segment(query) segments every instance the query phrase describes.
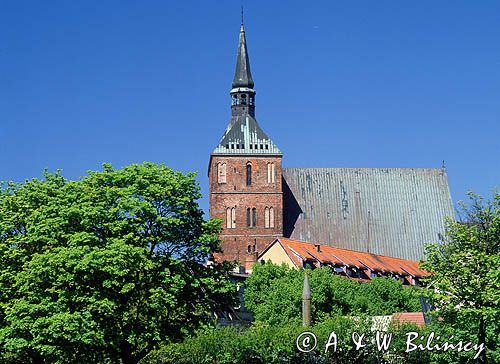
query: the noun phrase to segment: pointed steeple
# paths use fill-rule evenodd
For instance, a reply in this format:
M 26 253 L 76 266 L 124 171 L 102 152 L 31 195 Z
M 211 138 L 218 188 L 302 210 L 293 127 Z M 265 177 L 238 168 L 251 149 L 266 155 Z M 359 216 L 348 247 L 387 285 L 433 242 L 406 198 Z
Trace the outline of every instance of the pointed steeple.
M 246 42 L 245 32 L 243 22 L 242 22 L 240 30 L 239 41 L 237 55 L 237 59 L 235 73 L 232 85 L 233 88 L 246 88 L 253 89 L 254 85 L 251 73 L 248 52 Z
M 255 118 L 255 96 L 254 83 L 251 74 L 244 27 L 242 21 L 239 37 L 238 50 L 235 74 L 230 92 L 231 98 L 231 119 L 227 128 L 221 140 L 213 152 L 213 154 L 254 154 L 281 155 L 280 151 L 271 139 L 266 135 L 257 122 Z

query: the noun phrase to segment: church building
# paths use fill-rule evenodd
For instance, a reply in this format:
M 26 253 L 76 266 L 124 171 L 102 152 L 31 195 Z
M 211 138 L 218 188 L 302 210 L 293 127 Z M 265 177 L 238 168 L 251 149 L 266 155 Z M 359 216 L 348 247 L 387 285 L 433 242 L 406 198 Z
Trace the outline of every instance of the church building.
M 282 152 L 263 130 L 256 119 L 256 93 L 251 72 L 244 26 L 241 25 L 237 54 L 236 68 L 230 92 L 231 100 L 231 117 L 224 135 L 211 154 L 208 175 L 210 183 L 210 217 L 223 219 L 222 242 L 222 252 L 215 259 L 237 261 L 248 270 L 271 244 L 277 241 L 295 241 L 415 261 L 423 258 L 425 243 L 440 241 L 444 233 L 446 216 L 453 217 L 454 213 L 445 168 L 282 168 Z

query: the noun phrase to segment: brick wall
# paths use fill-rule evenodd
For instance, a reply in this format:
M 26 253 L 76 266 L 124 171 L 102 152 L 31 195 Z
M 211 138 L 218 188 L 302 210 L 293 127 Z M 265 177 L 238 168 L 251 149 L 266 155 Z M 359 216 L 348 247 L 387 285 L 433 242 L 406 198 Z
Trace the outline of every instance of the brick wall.
M 255 260 L 256 254 L 261 251 L 277 237 L 281 237 L 283 233 L 282 173 L 280 156 L 231 156 L 214 155 L 211 159 L 209 171 L 210 189 L 210 217 L 223 219 L 221 235 L 223 254 L 218 256 L 217 259 L 236 260 L 249 268 Z M 265 228 L 265 207 L 274 207 L 274 228 Z M 235 206 L 235 228 L 227 228 L 226 208 Z M 255 227 L 247 227 L 247 208 L 256 209 L 256 216 Z M 226 163 L 226 183 L 219 183 L 218 163 Z M 268 163 L 274 163 L 274 182 L 268 183 Z M 247 163 L 251 163 L 252 175 L 251 185 L 247 186 Z M 250 252 L 247 251 L 250 245 Z

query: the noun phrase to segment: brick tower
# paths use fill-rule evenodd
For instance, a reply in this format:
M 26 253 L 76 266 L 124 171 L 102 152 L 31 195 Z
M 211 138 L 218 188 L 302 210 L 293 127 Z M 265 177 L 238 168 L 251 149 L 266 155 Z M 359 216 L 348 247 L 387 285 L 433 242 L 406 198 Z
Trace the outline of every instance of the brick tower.
M 210 217 L 223 219 L 221 238 L 223 252 L 215 258 L 223 260 L 235 260 L 250 270 L 256 259 L 257 254 L 276 238 L 283 235 L 282 169 L 281 165 L 282 153 L 260 127 L 255 118 L 255 95 L 254 84 L 251 74 L 244 27 L 242 23 L 240 31 L 235 74 L 230 92 L 231 98 L 231 120 L 221 140 L 211 154 L 208 174 L 210 182 Z

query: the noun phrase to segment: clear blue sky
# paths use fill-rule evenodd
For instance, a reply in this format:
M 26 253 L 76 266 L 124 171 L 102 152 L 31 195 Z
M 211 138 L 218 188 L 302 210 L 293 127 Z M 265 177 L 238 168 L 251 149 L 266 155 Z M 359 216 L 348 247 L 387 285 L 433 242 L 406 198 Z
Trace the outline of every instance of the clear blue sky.
M 492 188 L 500 185 L 500 1 L 376 1 L 245 1 L 245 19 L 250 58 L 257 92 L 257 120 L 284 153 L 283 165 L 290 167 L 439 167 L 445 159 L 454 202 L 463 198 L 469 188 L 489 196 Z M 41 176 L 44 167 L 52 171 L 61 167 L 66 178 L 76 178 L 99 168 L 104 161 L 118 167 L 141 161 L 162 162 L 176 169 L 197 171 L 205 198 L 200 203 L 206 210 L 208 186 L 206 174 L 209 156 L 225 130 L 230 114 L 229 90 L 233 75 L 240 19 L 240 1 L 14 1 L 0 0 L 0 180 L 21 180 Z

